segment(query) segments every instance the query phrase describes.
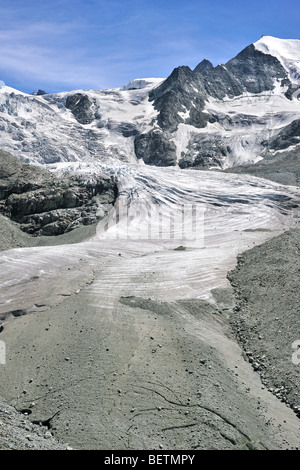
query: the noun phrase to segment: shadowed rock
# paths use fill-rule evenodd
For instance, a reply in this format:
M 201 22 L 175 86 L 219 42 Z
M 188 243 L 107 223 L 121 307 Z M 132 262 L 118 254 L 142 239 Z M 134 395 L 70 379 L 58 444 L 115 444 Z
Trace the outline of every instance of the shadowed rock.
M 59 235 L 74 229 L 80 225 L 89 225 L 99 220 L 99 206 L 103 206 L 103 214 L 115 200 L 116 188 L 115 183 L 107 177 L 99 177 L 94 184 L 83 182 L 79 177 L 57 178 L 47 171 L 37 167 L 23 163 L 18 159 L 5 152 L 0 152 L 0 213 L 20 224 L 20 228 L 27 233 L 38 235 Z
M 67 99 L 65 104 L 66 108 L 70 109 L 75 118 L 79 123 L 84 124 L 89 124 L 93 121 L 95 117 L 94 113 L 92 109 L 93 104 L 91 100 L 87 96 L 80 93 L 73 94 L 75 95 L 70 95 Z

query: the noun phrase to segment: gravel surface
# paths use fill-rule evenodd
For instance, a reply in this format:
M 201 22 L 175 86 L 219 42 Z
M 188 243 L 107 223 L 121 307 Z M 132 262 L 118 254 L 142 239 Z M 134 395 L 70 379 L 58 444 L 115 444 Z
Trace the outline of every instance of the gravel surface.
M 24 413 L 17 412 L 15 408 L 11 406 L 2 398 L 0 398 L 0 450 L 71 450 L 71 447 L 67 444 L 63 444 L 57 441 L 49 430 L 47 426 L 33 424 Z
M 239 257 L 237 268 L 228 274 L 236 296 L 237 302 L 230 320 L 237 337 L 245 353 L 245 357 L 261 377 L 262 382 L 277 398 L 286 403 L 292 408 L 298 417 L 300 417 L 300 354 L 297 354 L 297 348 L 300 343 L 300 297 L 299 293 L 300 277 L 300 226 L 246 252 Z

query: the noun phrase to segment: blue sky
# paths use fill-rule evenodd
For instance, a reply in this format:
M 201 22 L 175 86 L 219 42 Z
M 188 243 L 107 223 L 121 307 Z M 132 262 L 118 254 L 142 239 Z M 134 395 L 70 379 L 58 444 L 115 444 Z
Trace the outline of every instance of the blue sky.
M 51 93 L 76 89 L 99 89 L 122 86 L 134 78 L 157 77 L 167 77 L 176 66 L 185 65 L 193 68 L 204 58 L 208 59 L 215 65 L 226 62 L 248 45 L 258 40 L 263 34 L 285 38 L 300 39 L 299 27 L 300 21 L 300 0 L 171 0 L 0 0 L 0 77 L 7 85 L 26 92 L 39 88 Z

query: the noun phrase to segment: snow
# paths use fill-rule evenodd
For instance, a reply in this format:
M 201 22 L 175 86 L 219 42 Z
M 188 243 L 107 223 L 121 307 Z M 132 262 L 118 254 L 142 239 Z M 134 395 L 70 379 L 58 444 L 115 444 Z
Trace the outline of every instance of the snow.
M 142 164 L 136 157 L 134 149 L 134 133 L 147 133 L 157 125 L 158 112 L 149 100 L 149 91 L 162 83 L 165 78 L 138 78 L 119 88 L 103 90 L 77 90 L 50 95 L 35 96 L 26 94 L 5 86 L 0 87 L 1 148 L 34 164 L 58 160 L 67 161 L 92 161 L 96 159 L 104 162 L 111 158 L 116 158 L 124 162 Z M 222 161 L 225 168 L 238 164 L 255 162 L 264 155 L 261 142 L 273 136 L 275 132 L 300 117 L 300 102 L 295 95 L 291 101 L 284 96 L 288 86 L 281 86 L 281 81 L 274 81 L 274 90 L 254 95 L 248 92 L 233 98 L 226 97 L 222 100 L 210 98 L 206 103 L 204 112 L 219 115 L 220 119 L 218 123 L 210 123 L 202 130 L 181 122 L 171 138 L 176 144 L 177 164 L 181 157 L 193 144 L 193 140 L 202 136 L 224 142 L 232 151 Z M 296 83 L 300 83 L 296 75 L 300 70 L 300 41 L 279 39 L 266 35 L 254 44 L 257 50 L 276 56 L 281 62 Z M 93 104 L 92 109 L 98 117 L 89 124 L 82 125 L 78 123 L 70 110 L 65 108 L 64 104 L 67 97 L 76 93 L 86 94 Z M 183 107 L 178 115 L 184 120 L 189 118 L 189 110 Z M 13 93 L 15 98 L 9 97 L 12 109 L 7 112 L 6 98 Z M 121 130 L 130 125 L 133 133 L 129 136 Z
M 254 43 L 255 48 L 265 54 L 269 54 L 277 58 L 281 63 L 288 73 L 291 81 L 295 83 L 300 84 L 300 40 L 294 39 L 281 39 L 271 36 L 262 36 L 259 41 Z
M 165 79 L 163 78 L 144 78 L 142 79 L 135 79 L 131 81 L 126 85 L 125 85 L 119 89 L 125 91 L 127 90 L 142 89 L 151 87 L 160 85 Z
M 228 287 L 227 272 L 235 266 L 238 254 L 292 226 L 295 222 L 290 209 L 285 205 L 284 196 L 292 203 L 299 203 L 300 190 L 250 176 L 191 170 L 183 171 L 173 168 L 161 168 L 120 163 L 115 160 L 104 165 L 100 163 L 74 163 L 53 165 L 52 169 L 56 172 L 72 169 L 80 174 L 93 175 L 101 173 L 114 175 L 118 182 L 121 207 L 119 223 L 106 219 L 98 224 L 97 235 L 87 241 L 78 244 L 35 248 L 21 248 L 0 253 L 2 295 L 0 303 L 0 314 L 20 308 L 18 301 L 22 298 L 22 308 L 36 311 L 34 304 L 57 302 L 65 296 L 76 292 L 94 273 L 96 278 L 89 288 L 90 303 L 94 305 L 106 299 L 105 307 L 112 309 L 119 296 L 136 296 L 166 301 L 199 298 L 214 303 L 212 290 L 217 287 Z M 34 289 L 28 289 L 28 281 L 34 279 Z M 152 208 L 151 218 L 146 216 Z M 182 245 L 184 250 L 175 250 Z
M 13 93 L 17 95 L 27 96 L 31 96 L 27 94 L 11 87 L 4 85 L 2 86 L 0 86 L 0 94 L 9 94 Z
M 228 125 L 226 118 L 224 123 L 210 124 L 206 128 L 197 130 L 197 133 L 218 136 L 223 138 L 233 151 L 225 157 L 224 168 L 228 168 L 236 165 L 258 161 L 261 157 L 262 148 L 260 143 L 264 140 L 267 140 L 275 134 L 275 132 L 288 125 L 295 120 L 300 118 L 300 101 L 295 99 L 291 100 L 287 99 L 284 95 L 284 91 L 278 82 L 275 82 L 274 90 L 257 94 L 253 94 L 246 92 L 241 95 L 231 99 L 227 98 L 219 100 L 210 97 L 205 106 L 205 111 L 209 113 L 216 113 L 220 116 L 229 116 L 234 121 L 234 125 Z M 244 123 L 245 119 L 249 122 L 245 127 Z
M 27 161 L 35 164 L 48 163 L 59 159 L 69 161 L 89 161 L 95 159 L 104 161 L 111 157 L 118 158 L 123 161 L 137 163 L 134 151 L 134 135 L 128 138 L 122 134 L 122 125 L 129 124 L 139 132 L 148 132 L 152 127 L 152 122 L 157 118 L 157 112 L 148 98 L 148 94 L 151 88 L 158 86 L 164 79 L 158 78 L 136 80 L 140 88 L 130 89 L 126 87 L 104 90 L 77 90 L 55 94 L 35 96 L 26 94 L 5 86 L 0 89 L 0 94 L 1 148 Z M 64 106 L 67 97 L 76 93 L 86 94 L 93 103 L 93 110 L 100 114 L 101 123 L 98 119 L 87 125 L 82 125 L 77 122 L 71 111 Z M 7 108 L 7 99 L 9 95 L 10 111 Z M 10 96 L 13 92 L 15 97 Z

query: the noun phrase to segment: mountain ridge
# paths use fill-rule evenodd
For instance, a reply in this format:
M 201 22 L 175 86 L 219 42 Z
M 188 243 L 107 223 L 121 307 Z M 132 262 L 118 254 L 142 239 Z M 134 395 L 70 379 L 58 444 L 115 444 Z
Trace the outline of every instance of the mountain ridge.
M 143 163 L 160 166 L 178 166 L 183 169 L 193 167 L 199 169 L 223 169 L 246 163 L 253 163 L 264 157 L 270 150 L 266 142 L 276 142 L 276 136 L 300 117 L 299 100 L 300 88 L 298 79 L 300 51 L 300 40 L 280 40 L 267 36 L 248 46 L 225 64 L 214 66 L 205 58 L 193 70 L 186 66 L 180 66 L 174 69 L 166 79 L 136 79 L 121 88 L 102 90 L 77 90 L 55 94 L 46 94 L 37 91 L 29 95 L 5 86 L 0 89 L 0 135 L 3 149 L 30 163 L 46 165 L 62 162 L 90 161 L 105 162 L 111 158 L 130 163 Z M 300 137 L 296 125 L 293 144 Z M 280 150 L 276 146 L 272 151 Z

